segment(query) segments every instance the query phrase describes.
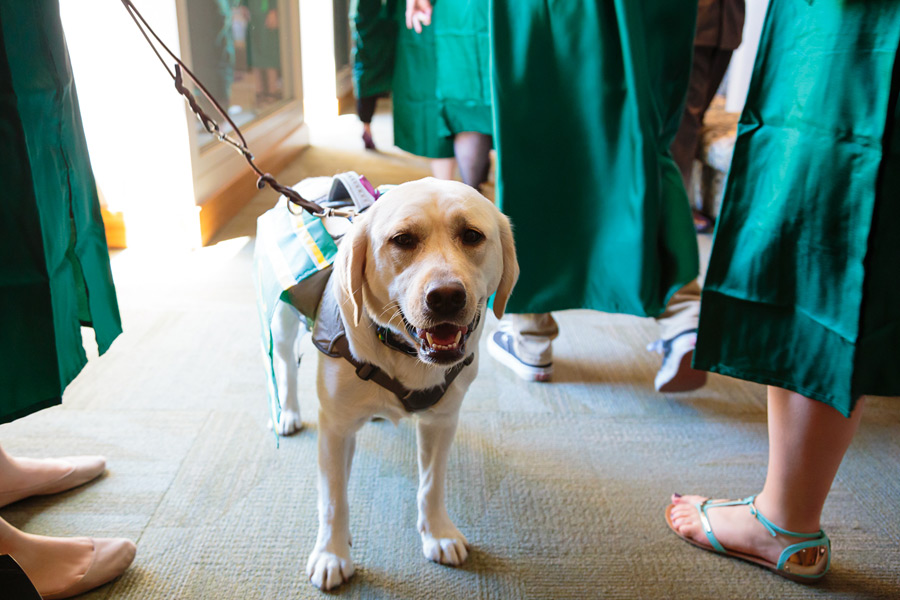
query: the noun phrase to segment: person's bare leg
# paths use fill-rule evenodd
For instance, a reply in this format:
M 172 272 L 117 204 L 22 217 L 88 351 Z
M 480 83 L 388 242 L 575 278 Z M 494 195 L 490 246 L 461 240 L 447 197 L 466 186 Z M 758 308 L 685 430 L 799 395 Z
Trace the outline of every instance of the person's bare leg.
M 791 531 L 814 532 L 819 529 L 822 509 L 841 462 L 858 428 L 863 410 L 864 398 L 860 400 L 849 418 L 844 417 L 838 411 L 823 403 L 780 388 L 769 387 L 768 408 L 768 419 L 770 454 L 766 482 L 756 501 L 757 507 L 774 522 Z
M 456 164 L 456 160 L 453 158 L 444 158 L 440 159 L 431 159 L 431 167 L 433 175 L 436 179 L 450 180 L 454 180 L 454 172 Z
M 864 402 L 861 397 L 849 419 L 826 404 L 780 388 L 768 386 L 769 463 L 765 485 L 755 501 L 758 511 L 779 527 L 790 531 L 814 534 L 819 530 L 822 508 L 840 464 L 858 427 Z M 751 514 L 748 506 L 714 508 L 707 513 L 715 536 L 725 548 L 759 556 L 775 563 L 784 547 L 799 540 L 781 534 L 773 538 Z M 705 545 L 709 544 L 694 504 L 704 501 L 706 497 L 673 495 L 672 523 L 679 533 Z
M 481 186 L 488 178 L 490 166 L 490 151 L 492 147 L 492 136 L 472 131 L 458 133 L 454 138 L 454 152 L 462 181 L 468 185 L 480 191 Z

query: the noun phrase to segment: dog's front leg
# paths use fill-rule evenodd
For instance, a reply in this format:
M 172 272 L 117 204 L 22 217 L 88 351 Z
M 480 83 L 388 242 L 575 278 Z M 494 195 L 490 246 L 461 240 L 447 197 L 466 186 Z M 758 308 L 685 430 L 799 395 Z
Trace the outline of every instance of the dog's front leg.
M 355 430 L 329 423 L 326 415 L 320 411 L 319 418 L 318 459 L 318 501 L 319 529 L 316 545 L 308 560 L 307 571 L 312 583 L 323 590 L 333 589 L 349 579 L 354 573 L 354 566 L 350 556 L 349 510 L 347 496 L 347 485 L 352 457 L 355 447 Z
M 467 541 L 463 535 L 450 519 L 445 503 L 445 490 L 446 470 L 450 447 L 457 427 L 458 413 L 433 416 L 424 416 L 417 422 L 417 433 L 419 476 L 419 490 L 417 495 L 418 511 L 418 529 L 422 539 L 424 555 L 430 560 L 444 564 L 458 566 L 466 560 L 468 554 Z
M 306 331 L 302 316 L 294 307 L 279 300 L 276 305 L 271 326 L 274 345 L 273 350 L 273 366 L 281 410 L 278 422 L 270 422 L 270 427 L 280 435 L 288 436 L 299 431 L 303 428 L 298 399 L 298 372 L 300 356 L 298 349 L 299 336 Z

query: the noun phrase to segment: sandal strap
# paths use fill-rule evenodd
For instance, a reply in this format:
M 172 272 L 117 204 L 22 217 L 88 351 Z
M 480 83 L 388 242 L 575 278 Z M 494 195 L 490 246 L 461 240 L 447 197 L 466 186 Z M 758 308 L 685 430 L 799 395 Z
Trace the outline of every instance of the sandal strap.
M 741 500 L 735 501 L 714 502 L 708 499 L 700 503 L 695 503 L 695 507 L 697 508 L 705 535 L 710 543 L 714 550 L 722 554 L 727 554 L 726 550 L 715 536 L 708 518 L 707 510 L 711 508 L 740 505 L 746 503 Z
M 789 531 L 776 525 L 763 515 L 756 507 L 754 503 L 756 494 L 744 500 L 749 500 L 749 505 L 751 510 L 751 514 L 758 519 L 774 538 L 777 533 L 794 537 L 813 539 L 814 540 L 826 537 L 824 531 L 820 529 L 817 533 L 802 533 Z
M 770 533 L 774 536 L 778 533 L 794 537 L 807 538 L 806 540 L 787 546 L 780 554 L 775 569 L 782 570 L 790 557 L 799 551 L 808 548 L 823 546 L 827 548 L 827 562 L 825 572 L 830 565 L 830 540 L 822 529 L 815 533 L 802 533 L 789 531 L 776 525 L 763 515 L 755 506 L 754 501 L 756 496 L 749 497 L 751 512 Z M 794 576 L 807 577 L 807 576 L 795 573 Z
M 714 502 L 708 499 L 701 503 L 694 503 L 700 516 L 702 526 L 709 542 L 716 551 L 723 554 L 728 553 L 715 536 L 708 518 L 707 509 L 712 508 L 746 505 L 750 508 L 751 513 L 766 529 L 774 537 L 779 533 L 793 537 L 808 538 L 807 540 L 786 547 L 779 558 L 778 566 L 779 570 L 790 556 L 799 550 L 810 547 L 819 546 L 825 544 L 829 549 L 830 556 L 830 540 L 821 528 L 817 533 L 800 533 L 787 530 L 776 525 L 758 511 L 754 503 L 757 495 L 753 495 L 740 500 Z

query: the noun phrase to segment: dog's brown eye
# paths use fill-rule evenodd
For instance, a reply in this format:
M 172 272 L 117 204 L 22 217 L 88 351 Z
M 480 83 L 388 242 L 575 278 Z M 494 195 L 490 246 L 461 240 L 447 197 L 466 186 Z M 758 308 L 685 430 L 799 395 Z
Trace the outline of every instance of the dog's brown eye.
M 415 246 L 416 242 L 416 238 L 410 234 L 406 233 L 401 233 L 391 238 L 391 241 L 398 246 L 404 248 L 411 248 Z
M 482 233 L 474 229 L 469 228 L 465 230 L 462 234 L 462 241 L 468 245 L 473 245 L 479 243 L 486 238 Z

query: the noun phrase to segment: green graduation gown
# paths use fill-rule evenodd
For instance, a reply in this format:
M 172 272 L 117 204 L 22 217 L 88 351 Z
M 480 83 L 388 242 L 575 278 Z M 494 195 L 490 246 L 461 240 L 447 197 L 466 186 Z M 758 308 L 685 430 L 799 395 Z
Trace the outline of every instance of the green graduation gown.
M 86 364 L 80 325 L 93 325 L 101 354 L 121 331 L 121 326 L 96 188 L 90 166 L 69 61 L 62 30 L 57 0 L 0 0 L 0 147 L 4 148 L 0 171 L 4 197 L 0 203 L 0 391 L 0 423 L 9 421 L 60 402 L 64 389 Z
M 860 394 L 900 395 L 900 151 L 900 114 L 897 103 L 900 86 L 900 1 L 874 0 L 864 2 L 783 0 L 769 5 L 753 76 L 740 126 L 703 296 L 695 367 L 782 387 L 822 401 L 849 415 Z
M 354 91 L 357 98 L 376 96 L 390 92 L 393 72 L 397 35 L 396 0 L 355 0 L 351 5 L 350 17 L 353 39 L 353 75 Z
M 681 118 L 691 65 L 697 0 L 621 0 L 598 2 L 549 3 L 542 0 L 493 0 L 492 21 L 495 128 L 495 144 L 498 154 L 498 202 L 512 220 L 522 272 L 506 310 L 517 314 L 581 308 L 648 316 L 660 314 L 673 293 L 698 275 L 698 252 L 688 199 L 669 148 Z
M 459 132 L 471 131 L 491 135 L 493 130 L 491 112 L 490 48 L 488 9 L 490 0 L 441 0 L 434 3 L 431 25 L 424 27 L 421 35 L 405 27 L 405 2 L 398 2 L 397 18 L 399 22 L 393 86 L 394 141 L 397 146 L 413 154 L 433 158 L 453 157 L 453 136 Z

